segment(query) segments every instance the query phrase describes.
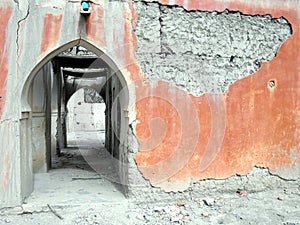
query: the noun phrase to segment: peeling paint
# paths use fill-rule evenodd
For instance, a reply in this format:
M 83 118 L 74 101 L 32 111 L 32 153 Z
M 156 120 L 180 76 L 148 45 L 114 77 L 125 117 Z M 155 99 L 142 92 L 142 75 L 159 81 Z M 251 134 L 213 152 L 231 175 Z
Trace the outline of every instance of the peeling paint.
M 101 46 L 105 46 L 105 29 L 103 21 L 103 17 L 104 13 L 103 8 L 99 5 L 92 4 L 92 11 L 91 15 L 86 18 L 86 35 L 90 36 L 91 37 L 98 42 Z
M 0 66 L 1 70 L 0 75 L 0 118 L 1 120 L 4 105 L 5 101 L 6 91 L 6 82 L 8 71 L 8 60 L 9 46 L 6 45 L 7 41 L 4 37 L 6 37 L 7 33 L 7 26 L 10 19 L 12 13 L 12 9 L 10 7 L 3 5 L 1 5 L 0 12 L 1 17 L 0 30 L 3 38 L 1 38 L 0 43 Z
M 7 185 L 8 181 L 9 183 L 9 178 L 10 162 L 10 155 L 8 152 L 5 159 L 5 173 L 3 183 L 3 189 L 5 189 Z
M 236 174 L 246 175 L 255 166 L 268 167 L 275 175 L 279 165 L 287 167 L 285 174 L 292 173 L 291 161 L 290 156 L 285 154 L 291 148 L 299 144 L 299 136 L 294 135 L 299 125 L 296 118 L 299 111 L 299 89 L 298 84 L 299 58 L 299 21 L 298 12 L 293 8 L 283 7 L 276 4 L 269 6 L 254 2 L 247 4 L 235 1 L 230 4 L 219 1 L 207 2 L 189 1 L 188 9 L 223 11 L 227 8 L 234 11 L 239 11 L 249 14 L 270 14 L 274 17 L 285 17 L 293 26 L 293 35 L 280 48 L 277 55 L 272 61 L 264 63 L 259 71 L 231 85 L 228 92 L 220 96 L 225 100 L 225 111 L 221 112 L 220 117 L 225 113 L 226 123 L 224 135 L 219 135 L 213 130 L 211 125 L 215 122 L 220 126 L 225 123 L 216 121 L 209 111 L 211 110 L 208 103 L 203 96 L 197 97 L 192 97 L 196 103 L 200 121 L 205 119 L 206 123 L 201 123 L 198 144 L 194 152 L 186 166 L 169 179 L 156 185 L 168 191 L 180 189 L 183 180 L 190 176 L 194 182 L 209 178 L 224 179 Z M 144 165 L 151 162 L 164 152 L 171 150 L 166 147 L 160 145 L 160 151 L 154 151 L 145 153 L 141 151 L 136 156 L 138 166 L 147 179 L 154 179 L 149 174 L 143 172 Z M 217 137 L 213 144 L 221 143 L 221 147 L 216 157 L 209 157 L 211 161 L 208 167 L 202 171 L 198 169 L 205 155 L 212 154 L 208 147 L 212 137 Z M 151 117 L 137 125 L 137 136 L 141 141 L 144 130 L 150 125 Z M 137 105 L 137 114 L 139 119 L 147 117 L 145 110 L 150 100 Z M 269 85 L 270 80 L 276 80 L 275 87 L 270 92 Z M 165 139 L 177 140 L 179 138 L 169 133 Z M 157 160 L 157 164 L 168 160 L 168 155 Z M 171 88 L 162 87 L 166 93 Z M 283 150 L 277 151 L 278 146 L 282 146 Z M 164 167 L 172 167 L 171 162 Z M 189 110 L 185 115 L 189 118 Z M 160 4 L 167 4 L 163 0 Z M 208 136 L 209 129 L 212 133 Z M 152 92 L 150 86 L 148 92 Z M 168 106 L 160 106 L 165 109 Z M 158 86 L 162 85 L 159 81 Z
M 55 16 L 52 14 L 46 14 L 44 18 L 44 25 L 43 36 L 42 38 L 43 40 L 41 48 L 41 54 L 44 54 L 47 50 L 48 49 L 56 44 L 59 36 L 59 33 L 62 20 L 62 14 Z

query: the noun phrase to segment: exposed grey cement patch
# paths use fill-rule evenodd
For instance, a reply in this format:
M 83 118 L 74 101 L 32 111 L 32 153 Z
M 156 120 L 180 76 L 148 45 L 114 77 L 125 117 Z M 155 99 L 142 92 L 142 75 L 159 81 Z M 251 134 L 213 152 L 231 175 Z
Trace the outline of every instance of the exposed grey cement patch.
M 137 55 L 137 59 L 143 71 L 147 76 L 150 81 L 163 80 L 167 81 L 181 88 L 194 95 L 198 96 L 204 93 L 224 93 L 232 83 L 257 71 L 263 62 L 268 61 L 275 57 L 278 50 L 282 43 L 288 39 L 292 33 L 291 26 L 287 20 L 283 18 L 274 19 L 271 15 L 245 15 L 239 12 L 235 12 L 225 11 L 220 13 L 216 12 L 198 11 L 187 11 L 183 8 L 178 6 L 165 6 L 158 3 L 146 3 L 143 1 L 137 0 L 133 2 L 139 16 L 137 21 L 135 33 L 137 37 L 138 46 Z
M 249 193 L 255 193 L 267 191 L 272 190 L 281 189 L 286 190 L 287 193 L 290 188 L 296 190 L 300 188 L 300 180 L 290 180 L 288 181 L 283 179 L 278 176 L 275 176 L 270 173 L 268 169 L 254 167 L 250 173 L 244 176 L 236 175 L 226 179 L 211 179 L 203 180 L 195 182 L 191 181 L 190 187 L 186 190 L 181 192 L 165 192 L 161 189 L 152 187 L 144 182 L 139 185 L 134 186 L 132 193 L 131 191 L 132 198 L 139 198 L 143 197 L 143 202 L 155 202 L 159 199 L 163 199 L 167 201 L 178 198 L 187 198 L 191 194 L 201 193 L 201 195 L 222 195 L 227 194 L 234 193 L 238 191 L 245 191 Z
M 142 188 L 147 193 L 151 193 L 152 186 L 151 185 L 149 180 L 145 179 L 139 170 L 134 158 L 137 153 L 138 153 L 139 149 L 139 143 L 135 135 L 134 131 L 134 127 L 136 124 L 134 121 L 134 123 L 130 125 L 128 131 L 127 136 L 127 140 L 128 146 L 127 144 L 128 154 L 128 158 L 129 188 L 129 197 L 133 197 L 137 195 L 137 193 L 141 194 L 140 191 Z

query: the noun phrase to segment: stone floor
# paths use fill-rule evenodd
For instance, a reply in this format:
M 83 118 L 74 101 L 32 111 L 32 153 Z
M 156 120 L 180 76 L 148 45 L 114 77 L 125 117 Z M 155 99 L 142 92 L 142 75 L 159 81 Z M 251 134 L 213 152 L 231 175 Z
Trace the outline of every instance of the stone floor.
M 68 135 L 68 148 L 62 149 L 62 153 L 60 157 L 53 156 L 52 163 L 52 170 L 46 173 L 35 174 L 34 183 L 34 191 L 26 201 L 27 205 L 44 205 L 45 203 L 55 205 L 77 205 L 90 203 L 119 202 L 125 200 L 122 190 L 119 184 L 116 172 L 110 155 L 104 147 L 104 132 L 76 132 Z

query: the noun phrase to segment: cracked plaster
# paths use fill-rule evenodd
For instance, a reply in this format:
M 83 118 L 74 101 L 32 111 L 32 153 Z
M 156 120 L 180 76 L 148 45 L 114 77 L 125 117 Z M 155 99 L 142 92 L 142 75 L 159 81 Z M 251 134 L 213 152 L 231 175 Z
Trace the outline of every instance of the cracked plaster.
M 139 16 L 137 22 L 135 32 L 137 36 L 138 47 L 137 52 L 137 59 L 141 66 L 143 72 L 146 74 L 149 81 L 165 80 L 196 96 L 206 93 L 224 93 L 232 83 L 255 72 L 260 68 L 262 63 L 271 60 L 276 54 L 282 43 L 288 39 L 292 33 L 291 26 L 287 20 L 283 18 L 274 18 L 270 15 L 246 15 L 240 12 L 234 12 L 226 10 L 222 12 L 212 12 L 196 10 L 188 11 L 179 6 L 168 6 L 157 3 L 147 3 L 143 1 L 135 1 L 134 4 Z

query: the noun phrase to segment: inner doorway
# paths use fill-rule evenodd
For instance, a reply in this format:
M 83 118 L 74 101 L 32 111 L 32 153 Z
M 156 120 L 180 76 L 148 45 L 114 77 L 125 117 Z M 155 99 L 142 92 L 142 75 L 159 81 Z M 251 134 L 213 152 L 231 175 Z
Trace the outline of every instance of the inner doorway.
M 83 147 L 91 145 L 95 142 L 96 146 L 104 146 L 105 142 L 105 112 L 106 108 L 105 101 L 97 91 L 92 88 L 85 87 L 78 90 L 72 95 L 67 104 L 66 123 L 66 134 L 67 132 L 66 144 L 68 148 L 77 147 Z M 85 138 L 83 133 L 87 134 Z

